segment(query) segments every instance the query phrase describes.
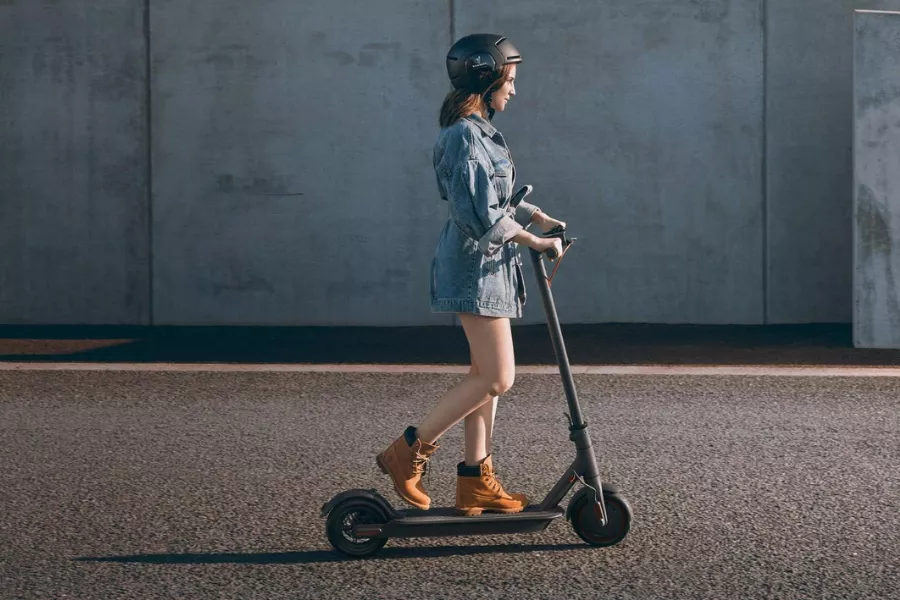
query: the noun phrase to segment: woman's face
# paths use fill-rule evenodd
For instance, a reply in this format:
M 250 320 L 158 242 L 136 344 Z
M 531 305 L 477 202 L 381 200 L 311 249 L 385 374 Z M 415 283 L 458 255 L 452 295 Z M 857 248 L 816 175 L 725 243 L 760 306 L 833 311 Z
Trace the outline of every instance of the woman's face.
M 509 75 L 500 87 L 491 94 L 491 108 L 498 112 L 503 112 L 510 97 L 515 95 L 515 89 L 514 82 L 516 74 L 516 65 L 514 64 L 511 68 Z

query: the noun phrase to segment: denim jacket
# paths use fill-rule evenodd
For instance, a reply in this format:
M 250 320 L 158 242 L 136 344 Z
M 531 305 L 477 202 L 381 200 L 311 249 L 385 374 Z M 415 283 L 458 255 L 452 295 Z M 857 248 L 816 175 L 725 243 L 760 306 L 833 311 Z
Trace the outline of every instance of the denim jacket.
M 501 134 L 491 123 L 477 115 L 471 115 L 440 131 L 434 150 L 433 161 L 440 197 L 449 203 L 449 218 L 442 231 L 431 266 L 431 308 L 433 312 L 464 312 L 497 317 L 521 317 L 526 295 L 520 258 L 513 237 L 529 224 L 538 207 L 523 201 L 515 208 L 508 206 L 514 184 L 515 170 L 510 153 Z

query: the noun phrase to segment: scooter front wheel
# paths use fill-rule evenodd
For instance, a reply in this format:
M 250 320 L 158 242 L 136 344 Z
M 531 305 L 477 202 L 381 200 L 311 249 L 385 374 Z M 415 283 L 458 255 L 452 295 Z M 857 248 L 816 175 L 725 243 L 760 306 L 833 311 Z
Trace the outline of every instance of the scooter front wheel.
M 380 506 L 374 502 L 367 499 L 360 498 L 343 501 L 330 512 L 326 524 L 326 534 L 333 547 L 339 552 L 347 556 L 355 558 L 361 558 L 373 555 L 386 544 L 387 538 L 363 538 L 355 536 L 354 529 L 357 525 L 368 524 L 382 524 L 387 522 L 387 517 Z
M 604 503 L 607 515 L 607 525 L 601 525 L 601 516 L 594 502 L 594 496 L 591 490 L 584 488 L 573 497 L 567 512 L 573 528 L 579 537 L 587 543 L 593 546 L 604 547 L 615 545 L 623 540 L 630 530 L 632 518 L 632 512 L 627 500 L 615 494 L 604 493 Z

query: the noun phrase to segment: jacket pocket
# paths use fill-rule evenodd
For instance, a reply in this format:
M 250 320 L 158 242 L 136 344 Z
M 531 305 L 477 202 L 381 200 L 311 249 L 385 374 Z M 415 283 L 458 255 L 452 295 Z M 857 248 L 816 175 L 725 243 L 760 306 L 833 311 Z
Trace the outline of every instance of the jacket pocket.
M 506 208 L 510 199 L 513 182 L 512 173 L 512 165 L 510 161 L 506 159 L 500 159 L 492 163 L 494 174 L 492 180 L 493 184 L 502 208 Z
M 496 161 L 492 161 L 494 176 L 499 177 L 509 177 L 512 173 L 512 163 L 508 160 L 502 158 Z

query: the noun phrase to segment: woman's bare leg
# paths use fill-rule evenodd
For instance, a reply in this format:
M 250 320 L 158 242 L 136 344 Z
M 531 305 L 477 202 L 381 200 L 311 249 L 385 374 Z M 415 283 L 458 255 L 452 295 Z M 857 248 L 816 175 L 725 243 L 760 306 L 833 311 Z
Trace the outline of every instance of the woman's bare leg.
M 470 413 L 503 393 L 513 385 L 515 370 L 513 344 L 509 319 L 460 313 L 459 316 L 469 343 L 471 353 L 477 364 L 477 371 L 471 370 L 463 380 L 447 391 L 417 429 L 418 438 L 432 445 L 443 434 Z
M 491 454 L 492 431 L 499 399 L 494 395 L 491 401 L 486 402 L 465 417 L 464 423 L 465 433 L 465 465 L 474 466 L 481 463 L 485 458 Z M 477 362 L 472 354 L 470 373 L 478 373 Z

